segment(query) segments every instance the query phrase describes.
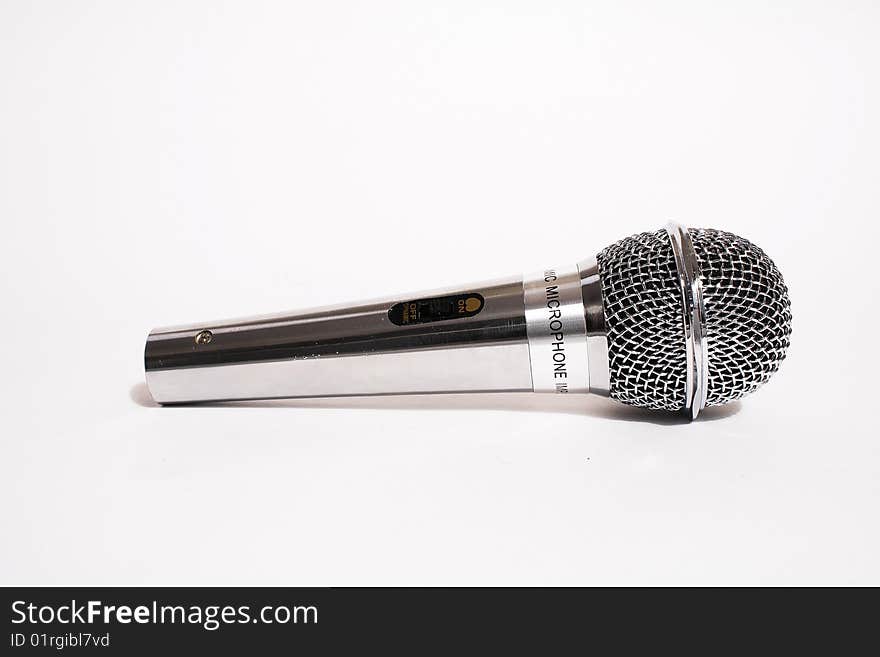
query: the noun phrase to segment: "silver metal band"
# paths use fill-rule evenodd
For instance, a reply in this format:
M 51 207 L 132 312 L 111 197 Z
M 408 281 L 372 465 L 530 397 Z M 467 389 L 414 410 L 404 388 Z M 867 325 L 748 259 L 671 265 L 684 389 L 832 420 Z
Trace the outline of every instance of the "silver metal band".
M 579 272 L 576 266 L 549 268 L 538 274 L 524 277 L 523 294 L 533 388 L 535 392 L 567 393 L 587 393 L 590 387 L 584 310 Z
M 706 332 L 705 312 L 699 263 L 696 256 L 690 236 L 686 228 L 676 223 L 669 223 L 666 228 L 674 253 L 681 293 L 683 328 L 686 347 L 687 367 L 684 411 L 691 419 L 695 419 L 706 404 L 708 377 L 708 344 Z

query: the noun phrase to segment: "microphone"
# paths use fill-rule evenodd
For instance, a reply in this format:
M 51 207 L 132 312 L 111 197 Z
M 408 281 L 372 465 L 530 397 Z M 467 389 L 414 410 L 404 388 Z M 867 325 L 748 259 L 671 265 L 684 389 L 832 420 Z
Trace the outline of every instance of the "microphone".
M 632 406 L 683 413 L 693 420 L 704 407 L 732 402 L 760 387 L 778 368 L 790 343 L 791 313 L 787 287 L 777 267 L 763 251 L 749 241 L 728 232 L 669 224 L 665 229 L 637 234 L 612 244 L 580 263 L 548 267 L 536 274 L 401 296 L 358 304 L 159 329 L 151 331 L 145 345 L 145 378 L 152 397 L 161 404 L 279 398 L 444 393 L 525 392 L 603 395 Z

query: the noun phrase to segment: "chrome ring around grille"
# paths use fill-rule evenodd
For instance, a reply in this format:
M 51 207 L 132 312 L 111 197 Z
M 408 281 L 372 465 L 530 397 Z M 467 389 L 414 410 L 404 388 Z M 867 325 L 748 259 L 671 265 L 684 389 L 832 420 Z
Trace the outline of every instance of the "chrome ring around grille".
M 706 404 L 708 384 L 708 348 L 702 285 L 699 263 L 688 230 L 678 223 L 670 222 L 666 228 L 672 247 L 678 275 L 678 282 L 681 292 L 682 326 L 684 333 L 687 368 L 685 380 L 685 404 L 683 410 L 690 419 L 695 419 Z

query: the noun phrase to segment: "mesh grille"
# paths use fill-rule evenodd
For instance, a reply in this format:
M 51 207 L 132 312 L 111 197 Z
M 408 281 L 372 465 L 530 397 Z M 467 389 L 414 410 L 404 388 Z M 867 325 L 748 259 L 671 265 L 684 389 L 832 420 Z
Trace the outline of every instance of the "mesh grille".
M 608 334 L 611 397 L 626 404 L 653 409 L 678 410 L 684 407 L 687 363 L 678 278 L 671 244 L 665 230 L 634 235 L 611 245 L 597 254 Z M 787 289 L 778 269 L 762 250 L 744 239 L 722 231 L 703 229 L 689 231 L 700 266 L 706 315 L 709 367 L 707 405 L 723 404 L 751 392 L 767 380 L 785 356 L 791 330 L 791 313 Z
M 610 393 L 612 398 L 630 405 L 654 409 L 677 410 L 683 408 L 685 402 L 686 352 L 682 323 L 680 295 L 673 251 L 666 232 L 661 230 L 628 237 L 602 250 L 597 256 L 600 274 L 609 345 Z
M 707 405 L 723 404 L 739 398 L 755 390 L 777 370 L 786 353 L 791 331 L 791 310 L 787 288 L 777 267 L 762 250 L 747 240 L 730 233 L 711 229 L 689 230 L 700 265 L 707 325 L 709 372 Z

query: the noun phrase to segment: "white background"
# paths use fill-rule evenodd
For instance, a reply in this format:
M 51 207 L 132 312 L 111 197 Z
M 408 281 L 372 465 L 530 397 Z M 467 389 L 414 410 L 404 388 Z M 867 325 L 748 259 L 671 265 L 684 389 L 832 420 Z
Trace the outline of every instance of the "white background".
M 880 584 L 880 442 L 878 438 L 877 260 L 880 207 L 880 10 L 875 2 L 296 2 L 6 2 L 0 5 L 0 261 L 2 437 L 0 441 L 0 584 Z M 478 280 L 579 260 L 625 235 L 662 226 L 668 219 L 738 232 L 773 256 L 790 286 L 794 319 L 791 351 L 777 376 L 754 396 L 689 426 L 602 400 L 524 395 L 292 401 L 247 406 L 164 408 L 153 405 L 143 384 L 142 344 L 150 327 L 320 305 Z

